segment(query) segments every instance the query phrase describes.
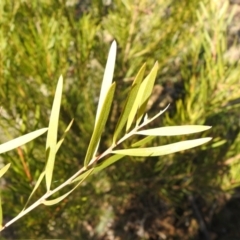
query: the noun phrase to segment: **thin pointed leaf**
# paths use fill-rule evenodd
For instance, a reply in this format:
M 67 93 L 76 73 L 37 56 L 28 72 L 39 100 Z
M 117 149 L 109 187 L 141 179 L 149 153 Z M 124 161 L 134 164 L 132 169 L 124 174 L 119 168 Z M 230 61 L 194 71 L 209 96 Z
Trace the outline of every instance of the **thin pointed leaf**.
M 145 72 L 146 66 L 146 64 L 144 64 L 139 71 L 133 83 L 129 94 L 127 99 L 123 110 L 118 121 L 113 137 L 113 143 L 115 143 L 121 131 L 124 127 L 127 121 L 130 116 L 129 115 L 131 111 L 138 92 L 140 88 L 143 77 Z M 131 117 L 132 119 L 132 116 Z M 134 119 L 134 116 L 133 117 Z
M 193 125 L 187 125 L 183 126 L 175 126 L 163 127 L 151 129 L 139 131 L 135 133 L 135 134 L 151 136 L 175 136 L 189 134 L 205 131 L 211 128 L 211 126 Z
M 147 77 L 145 82 L 143 82 L 142 87 L 143 85 L 142 89 L 143 93 L 142 97 L 137 114 L 137 125 L 139 124 L 142 118 L 145 113 L 148 101 L 150 97 L 151 96 L 155 81 L 157 75 L 158 67 L 158 63 L 156 62 L 153 68 Z
M 62 94 L 63 82 L 62 76 L 60 76 L 57 86 L 54 99 L 51 113 L 49 123 L 49 127 L 46 144 L 47 160 L 46 168 L 45 170 L 47 191 L 49 191 L 51 186 L 53 172 L 54 166 L 55 158 L 57 147 L 57 136 L 58 126 L 59 116 L 61 101 Z
M 56 148 L 56 153 L 58 151 L 63 142 L 65 138 L 73 123 L 74 119 L 69 123 L 69 124 L 64 132 L 63 136 L 61 138 L 58 142 Z
M 74 188 L 65 194 L 55 199 L 49 200 L 47 200 L 43 201 L 43 204 L 47 206 L 49 206 L 54 205 L 58 203 L 64 199 L 76 189 L 88 176 L 89 175 L 91 174 L 91 171 L 80 181 L 80 182 L 75 185 L 77 186 L 74 186 Z M 94 169 L 90 169 L 92 170 Z
M 92 174 L 94 174 L 101 171 L 102 170 L 106 168 L 119 160 L 125 156 L 126 155 L 120 155 L 116 154 L 112 156 L 105 160 L 103 160 L 105 161 L 92 169 L 88 170 L 73 180 L 72 183 L 77 181 L 81 181 L 81 180 L 86 178 L 86 176 L 89 176 L 89 172 L 92 171 Z
M 143 139 L 137 142 L 132 144 L 131 146 L 134 147 L 140 147 L 151 141 L 156 137 L 154 136 L 148 136 Z
M 43 128 L 30 133 L 24 135 L 9 141 L 0 145 L 0 154 L 11 150 L 21 146 L 29 142 L 43 134 L 49 129 L 47 128 Z
M 97 111 L 95 126 L 98 121 L 103 107 L 104 107 L 104 102 L 106 98 L 108 92 L 112 84 L 112 82 L 114 70 L 116 58 L 116 50 L 117 48 L 116 41 L 113 41 L 109 51 L 108 57 L 106 65 L 103 79 L 100 93 Z
M 104 129 L 111 107 L 116 85 L 117 84 L 113 83 L 107 94 L 106 98 L 103 105 L 102 111 L 101 111 L 97 122 L 96 123 L 88 148 L 84 162 L 84 166 L 86 167 L 93 156 L 97 150 L 98 145 L 100 140 L 101 135 Z
M 116 41 L 113 41 L 109 51 L 108 57 L 104 73 L 101 89 L 99 98 L 96 116 L 95 122 L 95 126 L 93 127 L 96 127 L 96 125 L 99 121 L 99 118 L 101 113 L 103 109 L 105 100 L 106 100 L 107 94 L 111 86 L 113 78 L 114 70 L 115 65 L 116 57 L 117 46 Z M 96 154 L 100 140 L 100 138 L 95 148 L 95 152 L 92 154 L 94 155 Z
M 128 132 L 137 114 L 137 124 L 139 123 L 145 111 L 145 109 L 147 105 L 147 101 L 149 98 L 152 92 L 153 87 L 157 72 L 158 65 L 156 62 L 153 68 L 149 74 L 143 81 L 138 92 L 132 108 L 127 122 L 126 131 Z
M 181 151 L 195 147 L 203 144 L 211 140 L 213 138 L 200 138 L 202 139 L 189 140 L 175 143 L 157 147 L 141 148 L 133 148 L 131 149 L 117 150 L 111 152 L 113 153 L 126 155 L 133 156 L 151 157 L 165 155 Z
M 6 165 L 2 168 L 1 167 L 0 174 L 0 178 L 6 173 L 9 168 L 10 167 L 11 163 L 9 163 Z
M 28 198 L 28 199 L 22 211 L 24 211 L 33 195 L 35 193 L 43 179 L 45 175 L 45 171 L 41 173 L 32 191 Z

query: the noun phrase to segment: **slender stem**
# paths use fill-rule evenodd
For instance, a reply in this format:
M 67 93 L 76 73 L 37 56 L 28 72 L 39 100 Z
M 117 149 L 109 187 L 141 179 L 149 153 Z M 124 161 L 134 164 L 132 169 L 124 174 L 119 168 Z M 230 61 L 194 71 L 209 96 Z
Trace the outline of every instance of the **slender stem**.
M 128 133 L 123 136 L 120 140 L 118 140 L 116 144 L 112 145 L 104 152 L 98 156 L 93 158 L 89 163 L 87 168 L 85 167 L 82 168 L 64 182 L 57 187 L 53 190 L 51 190 L 46 193 L 39 199 L 37 201 L 21 212 L 15 217 L 4 225 L 0 230 L 0 232 L 6 228 L 31 211 L 38 206 L 42 204 L 48 198 L 66 186 L 72 183 L 72 181 L 89 168 L 91 167 L 101 159 L 111 153 L 114 148 L 136 133 L 138 130 L 148 124 L 161 114 L 164 112 L 162 110 L 160 113 L 155 116 L 151 119 L 145 121 L 140 125 L 138 125 Z

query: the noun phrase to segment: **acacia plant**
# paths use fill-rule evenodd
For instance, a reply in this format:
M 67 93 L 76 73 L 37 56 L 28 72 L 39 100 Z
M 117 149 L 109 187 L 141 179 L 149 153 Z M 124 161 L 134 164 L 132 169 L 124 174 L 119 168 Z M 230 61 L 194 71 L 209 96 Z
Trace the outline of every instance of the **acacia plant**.
M 146 112 L 147 104 L 152 92 L 157 74 L 158 66 L 156 62 L 148 75 L 144 79 L 146 66 L 147 65 L 143 65 L 137 74 L 132 84 L 125 101 L 124 107 L 119 118 L 112 136 L 112 142 L 108 148 L 103 152 L 99 154 L 98 149 L 112 106 L 116 86 L 116 82 L 112 82 L 114 70 L 117 46 L 115 40 L 111 46 L 108 57 L 101 88 L 93 132 L 86 153 L 83 166 L 77 172 L 55 188 L 52 188 L 54 168 L 57 153 L 62 144 L 67 133 L 73 123 L 73 119 L 69 124 L 60 140 L 58 140 L 58 126 L 63 84 L 63 77 L 59 78 L 52 107 L 48 128 L 41 129 L 10 141 L 0 145 L 0 153 L 16 148 L 41 135 L 47 131 L 46 148 L 46 164 L 44 169 L 37 180 L 29 197 L 22 211 L 15 217 L 7 223 L 2 224 L 3 218 L 2 207 L 0 217 L 1 230 L 3 230 L 41 204 L 49 206 L 59 203 L 70 194 L 89 176 L 100 171 L 126 156 L 137 156 L 144 157 L 159 156 L 173 153 L 192 148 L 208 142 L 211 138 L 209 137 L 183 141 L 161 146 L 149 147 L 141 147 L 146 143 L 151 141 L 154 137 L 161 136 L 175 136 L 194 133 L 204 131 L 210 128 L 210 126 L 195 125 L 162 127 L 151 129 L 146 129 L 146 126 L 157 118 L 167 110 L 167 107 L 152 117 L 148 117 Z M 28 204 L 31 198 L 43 181 L 45 178 L 46 193 L 32 204 Z M 129 148 L 121 149 L 122 143 L 134 136 L 136 140 Z M 59 197 L 53 195 L 68 185 L 72 185 L 72 189 Z M 9 163 L 0 170 L 0 178 L 6 173 L 10 166 Z M 139 141 L 138 135 L 144 136 Z

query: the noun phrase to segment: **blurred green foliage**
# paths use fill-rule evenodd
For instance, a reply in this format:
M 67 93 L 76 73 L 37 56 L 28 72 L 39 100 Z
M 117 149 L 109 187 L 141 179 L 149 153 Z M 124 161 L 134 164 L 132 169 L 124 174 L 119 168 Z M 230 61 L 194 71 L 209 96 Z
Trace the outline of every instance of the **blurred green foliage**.
M 2 107 L 1 118 L 1 141 L 47 126 L 57 79 L 62 74 L 65 80 L 60 119 L 60 136 L 72 118 L 76 119 L 64 143 L 57 156 L 54 176 L 54 180 L 58 185 L 82 166 L 94 124 L 95 112 L 109 45 L 114 38 L 118 43 L 118 53 L 114 78 L 118 85 L 116 101 L 100 149 L 106 149 L 111 139 L 115 124 L 123 106 L 119 104 L 126 96 L 126 91 L 143 63 L 147 62 L 148 71 L 157 60 L 160 69 L 157 81 L 155 100 L 149 108 L 149 116 L 171 102 L 170 109 L 155 126 L 194 124 L 213 125 L 210 135 L 215 138 L 212 144 L 185 152 L 153 159 L 124 159 L 105 171 L 93 176 L 73 194 L 56 206 L 39 208 L 22 219 L 4 232 L 5 239 L 18 238 L 35 238 L 96 239 L 107 227 L 106 218 L 110 221 L 114 219 L 114 211 L 124 206 L 130 197 L 135 193 L 153 192 L 165 201 L 174 204 L 181 204 L 189 194 L 198 194 L 209 200 L 217 197 L 218 192 L 238 186 L 240 180 L 238 174 L 239 164 L 239 108 L 236 100 L 239 96 L 239 79 L 240 73 L 239 62 L 228 55 L 230 44 L 228 40 L 228 30 L 231 23 L 231 16 L 227 4 L 218 4 L 214 1 L 185 0 L 181 1 L 159 0 L 107 1 L 95 0 L 91 1 L 43 0 L 24 0 L 14 1 L 0 0 L 0 103 Z M 13 152 L 2 155 L 2 161 L 13 163 L 2 184 L 3 192 L 3 204 L 7 218 L 12 218 L 20 211 L 45 163 L 43 154 L 46 140 L 42 137 Z M 182 136 L 177 138 L 167 138 L 153 139 L 155 145 L 186 139 Z M 41 197 L 45 187 L 34 196 Z

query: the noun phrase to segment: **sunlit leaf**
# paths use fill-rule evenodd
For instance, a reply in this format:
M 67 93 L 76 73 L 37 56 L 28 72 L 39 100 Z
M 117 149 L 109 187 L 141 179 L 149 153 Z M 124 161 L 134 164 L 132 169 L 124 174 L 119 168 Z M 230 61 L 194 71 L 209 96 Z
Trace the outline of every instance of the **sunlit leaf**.
M 49 126 L 46 144 L 47 162 L 45 171 L 46 179 L 46 183 L 47 191 L 49 191 L 51 186 L 53 172 L 54 166 L 55 158 L 57 147 L 57 136 L 58 126 L 59 116 L 61 101 L 63 84 L 63 80 L 62 76 L 61 76 L 58 81 L 58 82 L 53 103 L 52 109 L 49 122 Z
M 6 173 L 9 168 L 10 167 L 11 163 L 9 163 L 6 165 L 2 168 L 1 167 L 0 174 L 0 178 Z
M 100 164 L 92 169 L 88 170 L 73 180 L 72 183 L 78 181 L 79 181 L 86 178 L 86 176 L 89 176 L 89 173 L 92 172 L 92 174 L 96 173 L 106 168 L 119 160 L 125 156 L 126 155 L 120 155 L 116 154 L 112 156 L 105 160 Z
M 113 77 L 115 64 L 116 59 L 116 55 L 117 47 L 116 41 L 113 41 L 109 51 L 108 57 L 105 69 L 102 83 L 101 88 L 98 104 L 95 122 L 95 128 L 99 121 L 100 115 L 103 110 L 104 105 L 107 95 L 108 92 L 112 84 Z M 93 156 L 96 154 L 100 140 L 101 139 L 99 139 L 96 145 L 94 153 L 92 154 Z
M 102 111 L 101 111 L 97 122 L 96 123 L 88 148 L 84 163 L 84 166 L 87 166 L 89 162 L 92 158 L 94 154 L 96 151 L 96 149 L 100 140 L 101 135 L 104 129 L 111 107 L 116 85 L 117 84 L 113 83 L 107 94 L 106 98 L 104 102 Z
M 151 129 L 139 131 L 135 133 L 135 134 L 151 136 L 173 136 L 189 134 L 205 131 L 211 128 L 211 126 L 193 125 L 187 125 L 183 126 L 175 126 L 163 127 Z
M 56 153 L 58 151 L 64 140 L 66 136 L 72 125 L 74 120 L 72 120 L 69 124 L 64 132 L 63 136 L 61 138 L 58 142 L 56 148 Z
M 28 198 L 28 199 L 22 211 L 26 208 L 28 204 L 34 193 L 35 193 L 43 179 L 45 175 L 45 171 L 41 173 L 32 191 Z
M 43 128 L 30 133 L 26 134 L 22 136 L 9 141 L 0 145 L 0 153 L 3 153 L 11 150 L 21 146 L 29 142 L 43 134 L 49 129 L 47 128 Z
M 108 92 L 112 84 L 113 75 L 114 71 L 116 56 L 116 52 L 117 46 L 115 41 L 114 40 L 110 48 L 107 61 L 103 79 L 101 89 L 99 98 L 95 124 L 95 126 L 98 121 L 103 107 L 104 107 L 104 103 Z
M 112 151 L 112 153 L 121 154 L 132 156 L 152 157 L 157 156 L 165 155 L 181 151 L 195 147 L 203 144 L 211 140 L 213 138 L 208 138 L 210 137 L 206 138 L 202 138 L 193 140 L 189 140 L 175 143 L 162 146 L 145 148 L 134 148 L 130 149 L 118 150 Z
M 130 115 L 129 116 L 130 112 L 135 112 L 131 110 L 133 106 L 138 92 L 140 88 L 141 84 L 144 74 L 146 68 L 146 64 L 144 64 L 139 71 L 133 83 L 130 91 L 121 114 L 118 121 L 113 137 L 113 143 L 115 143 L 121 131 L 124 127 L 127 121 L 127 119 L 129 122 L 129 124 L 133 121 L 134 117 L 134 114 Z M 128 119 L 130 118 L 130 120 L 129 120 Z
M 156 62 L 153 68 L 146 78 L 145 78 L 141 84 L 139 91 L 138 90 L 137 95 L 132 108 L 127 122 L 126 131 L 129 131 L 130 128 L 134 119 L 136 116 L 137 114 L 137 124 L 139 123 L 143 115 L 144 115 L 148 100 L 152 92 L 153 87 L 157 72 L 158 66 L 158 65 Z

